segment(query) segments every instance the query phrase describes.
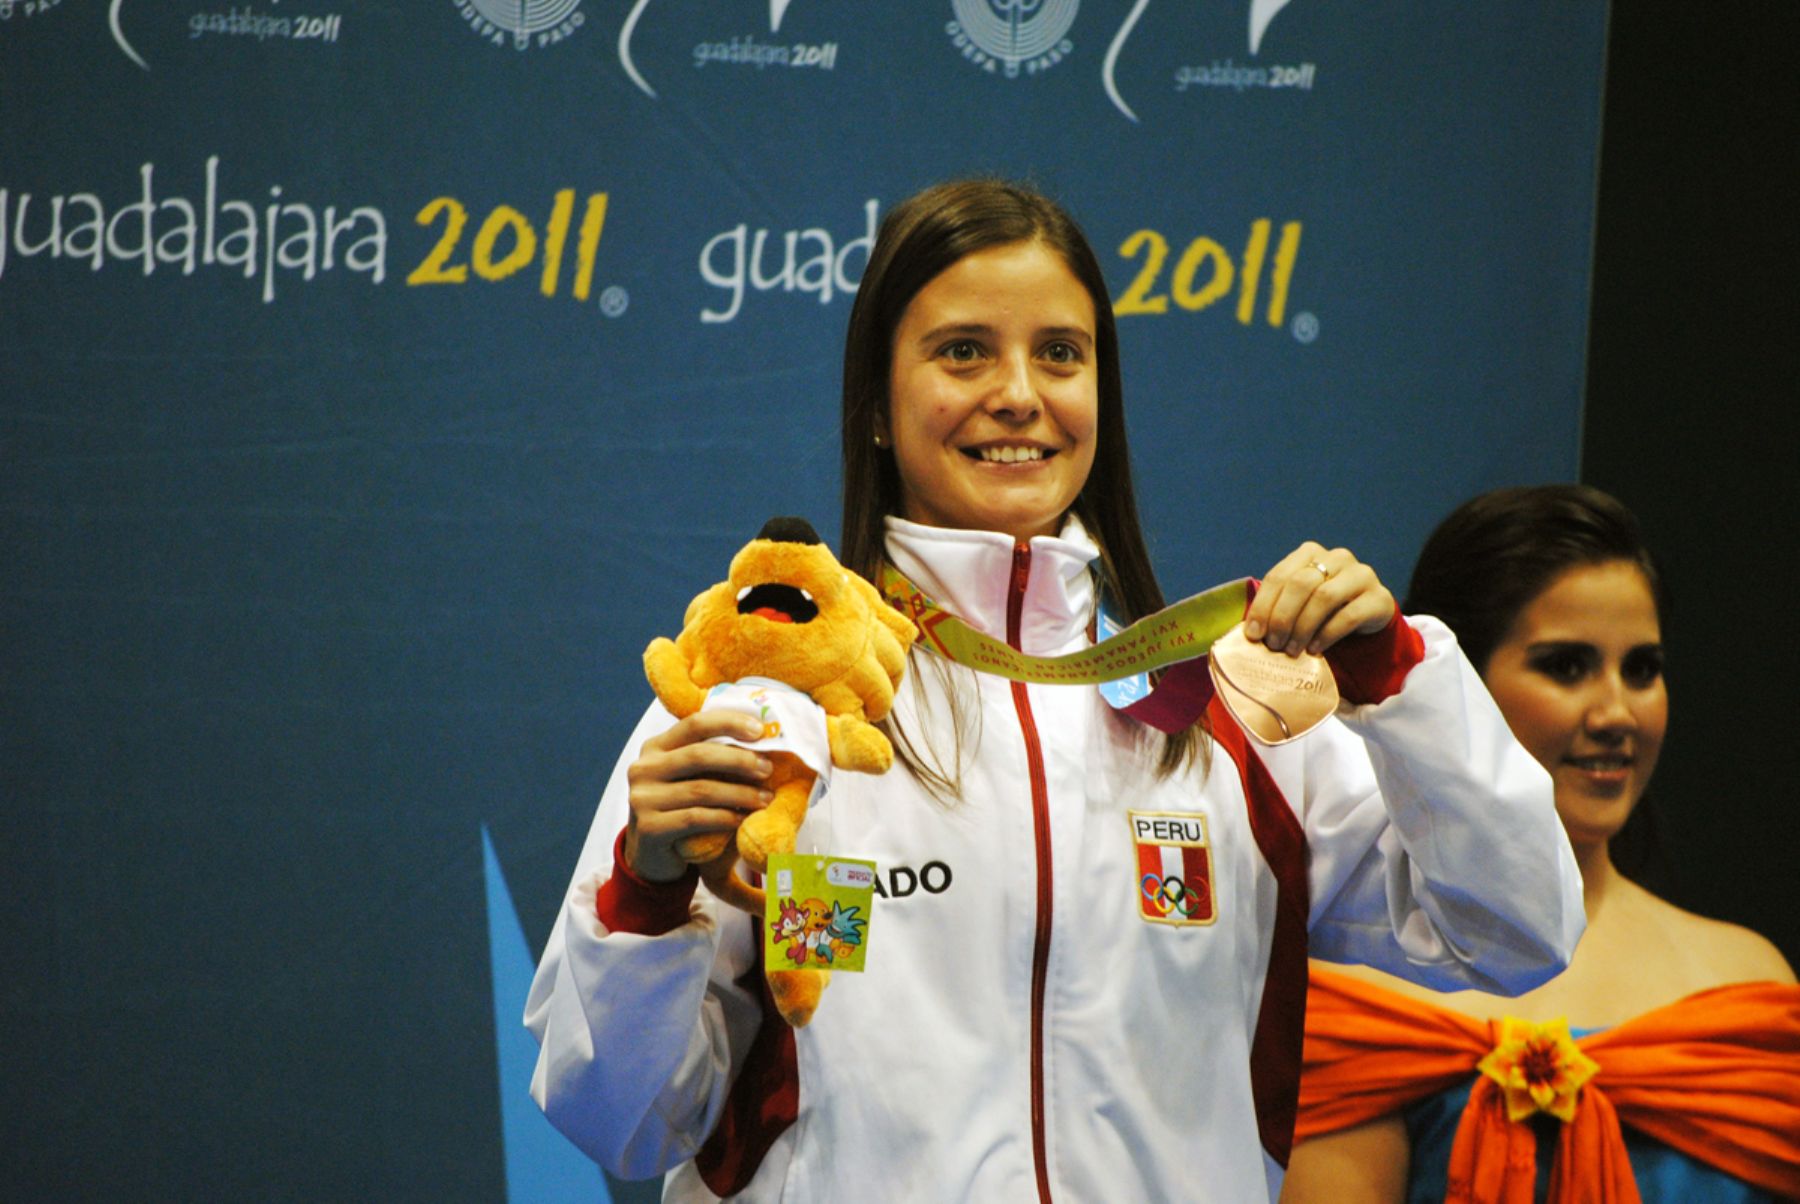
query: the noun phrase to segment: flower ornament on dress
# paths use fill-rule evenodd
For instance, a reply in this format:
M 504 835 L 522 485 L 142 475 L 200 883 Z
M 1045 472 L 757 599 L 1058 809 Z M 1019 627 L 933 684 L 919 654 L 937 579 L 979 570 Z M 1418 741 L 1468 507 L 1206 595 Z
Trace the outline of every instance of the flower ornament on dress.
M 1580 1089 L 1600 1070 L 1599 1065 L 1580 1050 L 1571 1035 L 1565 1018 L 1539 1024 L 1509 1016 L 1502 1018 L 1499 1043 L 1478 1062 L 1478 1070 L 1502 1087 L 1509 1121 L 1516 1122 L 1543 1111 L 1565 1122 L 1573 1121 Z

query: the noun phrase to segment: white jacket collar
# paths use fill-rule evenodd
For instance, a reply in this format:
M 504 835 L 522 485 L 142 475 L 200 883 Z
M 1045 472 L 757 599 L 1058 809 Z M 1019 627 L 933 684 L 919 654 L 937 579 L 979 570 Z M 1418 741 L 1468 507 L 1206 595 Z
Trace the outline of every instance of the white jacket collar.
M 1005 640 L 1016 543 L 1008 534 L 927 526 L 889 515 L 886 520 L 886 549 L 891 562 L 944 608 L 988 635 Z M 1030 557 L 1021 618 L 1021 650 L 1037 655 L 1054 655 L 1084 646 L 1095 601 L 1094 579 L 1089 567 L 1100 551 L 1079 521 L 1071 514 L 1058 536 L 1036 536 L 1029 542 Z

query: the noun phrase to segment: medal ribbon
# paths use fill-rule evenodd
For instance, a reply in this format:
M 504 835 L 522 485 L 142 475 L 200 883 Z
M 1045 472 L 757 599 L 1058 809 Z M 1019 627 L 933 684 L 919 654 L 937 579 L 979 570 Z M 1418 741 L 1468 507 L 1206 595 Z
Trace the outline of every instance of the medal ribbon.
M 1010 680 L 1044 684 L 1089 684 L 1099 686 L 1115 708 L 1168 733 L 1184 730 L 1198 719 L 1215 691 L 1204 661 L 1214 641 L 1240 622 L 1255 587 L 1248 578 L 1220 585 L 1173 604 L 1082 650 L 1055 656 L 1029 655 L 976 629 L 941 607 L 897 568 L 884 563 L 876 584 L 889 603 L 913 620 L 923 645 L 957 663 Z M 1106 685 L 1156 670 L 1166 670 L 1148 695 L 1126 702 L 1135 691 L 1107 691 Z

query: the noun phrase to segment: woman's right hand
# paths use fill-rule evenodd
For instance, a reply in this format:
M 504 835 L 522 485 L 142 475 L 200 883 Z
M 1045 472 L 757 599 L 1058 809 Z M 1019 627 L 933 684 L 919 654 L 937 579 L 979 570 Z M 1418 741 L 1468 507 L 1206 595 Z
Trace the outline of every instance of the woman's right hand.
M 648 881 L 672 881 L 687 871 L 687 864 L 674 849 L 677 842 L 692 835 L 734 831 L 746 816 L 764 807 L 772 795 L 763 785 L 773 767 L 770 760 L 751 750 L 713 740 L 721 735 L 751 741 L 762 736 L 761 722 L 741 712 L 717 710 L 694 713 L 643 744 L 637 759 L 627 768 L 630 814 L 624 845 L 625 858 L 633 873 Z

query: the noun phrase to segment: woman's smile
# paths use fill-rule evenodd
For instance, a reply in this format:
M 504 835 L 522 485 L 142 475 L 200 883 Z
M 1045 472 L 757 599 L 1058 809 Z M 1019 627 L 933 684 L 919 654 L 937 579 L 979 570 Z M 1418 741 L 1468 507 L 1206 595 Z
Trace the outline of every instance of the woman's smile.
M 903 517 L 930 525 L 1000 531 L 1022 541 L 1055 531 L 1089 476 L 1095 453 L 1098 406 L 1094 303 L 1059 255 L 1039 242 L 1019 242 L 970 253 L 927 283 L 908 304 L 895 333 L 885 435 L 891 438 L 902 487 Z
M 1553 775 L 1557 808 L 1576 843 L 1608 840 L 1623 824 L 1652 776 L 1667 725 L 1668 699 L 1663 677 L 1660 623 L 1648 580 L 1633 563 L 1621 560 L 1576 566 L 1564 572 L 1522 609 L 1507 637 L 1495 649 L 1482 676 L 1519 740 Z

